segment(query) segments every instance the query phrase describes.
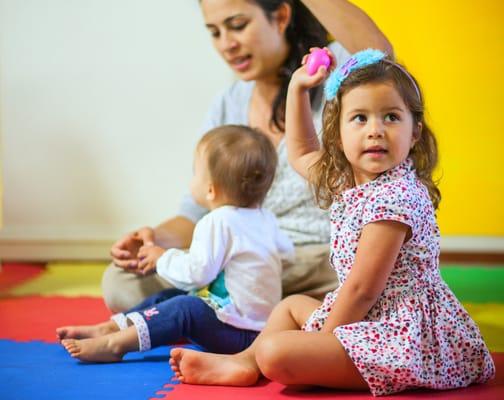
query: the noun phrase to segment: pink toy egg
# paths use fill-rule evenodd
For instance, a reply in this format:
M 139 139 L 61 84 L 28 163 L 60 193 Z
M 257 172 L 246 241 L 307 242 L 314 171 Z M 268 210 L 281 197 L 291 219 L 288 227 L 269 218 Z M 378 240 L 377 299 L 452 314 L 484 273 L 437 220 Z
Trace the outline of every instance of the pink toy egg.
M 317 49 L 310 53 L 307 59 L 306 65 L 308 74 L 313 75 L 318 71 L 319 67 L 324 66 L 328 69 L 331 63 L 331 59 L 325 50 L 321 49 Z

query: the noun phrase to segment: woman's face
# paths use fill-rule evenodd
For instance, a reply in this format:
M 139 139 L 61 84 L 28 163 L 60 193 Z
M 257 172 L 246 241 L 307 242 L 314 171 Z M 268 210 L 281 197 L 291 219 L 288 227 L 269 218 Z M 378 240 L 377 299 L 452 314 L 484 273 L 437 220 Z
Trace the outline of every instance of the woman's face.
M 260 7 L 252 0 L 201 0 L 201 6 L 206 26 L 211 35 L 214 46 L 222 57 L 239 77 L 244 80 L 262 80 L 277 79 L 279 69 L 287 57 L 289 49 L 285 35 L 285 31 L 290 19 L 290 10 L 286 4 L 282 5 L 279 10 L 273 13 L 270 21 Z

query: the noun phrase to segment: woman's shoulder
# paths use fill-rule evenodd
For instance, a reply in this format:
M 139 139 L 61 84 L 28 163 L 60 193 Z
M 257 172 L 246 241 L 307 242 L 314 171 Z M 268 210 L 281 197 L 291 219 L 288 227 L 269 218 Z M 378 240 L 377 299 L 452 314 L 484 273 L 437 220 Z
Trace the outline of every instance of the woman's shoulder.
M 203 126 L 203 132 L 217 126 L 228 124 L 239 124 L 246 125 L 248 122 L 248 107 L 254 84 L 253 82 L 236 81 L 221 91 L 215 96 L 207 113 L 206 123 Z
M 333 41 L 327 46 L 336 59 L 337 66 L 339 66 L 343 64 L 350 58 L 351 54 L 345 47 L 338 42 L 337 41 Z
M 247 100 L 251 96 L 254 85 L 253 81 L 236 80 L 219 92 L 216 96 L 217 99 L 220 99 L 221 102 L 225 102 L 227 103 Z

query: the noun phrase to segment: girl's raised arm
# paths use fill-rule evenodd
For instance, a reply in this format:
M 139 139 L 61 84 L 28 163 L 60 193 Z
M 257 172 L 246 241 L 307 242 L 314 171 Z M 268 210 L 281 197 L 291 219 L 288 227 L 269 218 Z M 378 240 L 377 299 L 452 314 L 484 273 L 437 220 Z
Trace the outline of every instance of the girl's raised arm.
M 366 48 L 373 48 L 381 50 L 390 55 L 393 51 L 392 46 L 388 40 L 369 16 L 357 6 L 346 0 L 301 0 L 334 38 L 346 48 L 351 54 Z
M 326 67 L 320 67 L 318 71 L 313 75 L 309 75 L 305 64 L 306 56 L 303 60 L 303 65 L 294 72 L 290 81 L 286 101 L 285 134 L 289 163 L 300 175 L 309 181 L 309 169 L 320 157 L 322 153 L 317 133 L 314 126 L 309 94 L 309 89 L 316 86 L 320 85 L 327 76 L 328 72 Z

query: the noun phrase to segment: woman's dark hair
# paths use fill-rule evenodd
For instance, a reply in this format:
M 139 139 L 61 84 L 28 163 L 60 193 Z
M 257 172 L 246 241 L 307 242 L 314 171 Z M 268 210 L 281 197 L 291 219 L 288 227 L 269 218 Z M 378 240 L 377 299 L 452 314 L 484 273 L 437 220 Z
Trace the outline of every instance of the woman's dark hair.
M 326 30 L 300 0 L 253 0 L 263 11 L 270 22 L 273 17 L 273 13 L 284 3 L 288 4 L 292 10 L 291 20 L 286 30 L 286 38 L 290 48 L 288 56 L 279 72 L 279 76 L 281 80 L 281 86 L 272 106 L 272 120 L 269 122 L 283 132 L 285 127 L 285 114 L 287 90 L 292 73 L 300 66 L 303 56 L 308 53 L 311 47 L 323 47 L 327 45 L 329 41 L 328 34 Z M 313 106 L 318 105 L 321 101 L 321 87 L 310 90 L 310 97 Z

